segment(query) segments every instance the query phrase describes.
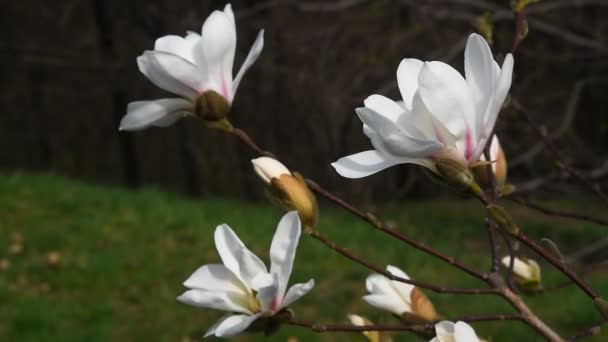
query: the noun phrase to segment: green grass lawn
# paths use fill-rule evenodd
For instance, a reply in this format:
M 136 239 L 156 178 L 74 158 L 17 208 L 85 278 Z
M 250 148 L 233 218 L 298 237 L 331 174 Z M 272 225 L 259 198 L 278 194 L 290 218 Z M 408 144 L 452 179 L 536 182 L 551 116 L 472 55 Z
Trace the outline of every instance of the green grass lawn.
M 48 175 L 0 174 L 0 183 L 0 290 L 0 341 L 196 341 L 222 313 L 182 305 L 174 299 L 184 290 L 181 284 L 199 265 L 219 262 L 211 234 L 218 224 L 228 223 L 254 252 L 267 261 L 270 242 L 282 212 L 274 207 L 225 199 L 190 200 L 177 195 L 154 190 L 130 191 L 83 184 Z M 291 283 L 315 279 L 317 284 L 314 290 L 292 307 L 298 318 L 317 322 L 344 323 L 346 313 L 360 313 L 379 323 L 395 323 L 390 315 L 373 309 L 359 299 L 365 294 L 364 280 L 370 271 L 348 261 L 311 238 L 302 236 Z M 484 270 L 488 267 L 486 235 L 482 219 L 483 209 L 473 201 L 421 201 L 387 205 L 377 211 L 380 217 L 395 224 L 405 233 Z M 481 284 L 435 260 L 381 234 L 344 212 L 325 203 L 321 203 L 320 231 L 359 255 L 383 265 L 389 263 L 402 268 L 414 278 L 448 286 L 475 287 Z M 573 286 L 556 291 L 528 298 L 529 305 L 566 336 L 600 318 L 590 300 Z M 548 237 L 557 242 L 566 254 L 605 236 L 608 228 L 585 223 L 539 216 L 527 210 L 508 206 L 524 230 L 535 238 Z M 489 313 L 510 313 L 513 309 L 496 297 L 444 295 L 425 291 L 444 317 Z M 491 337 L 491 341 L 539 341 L 527 327 L 516 322 L 475 323 L 479 335 Z M 299 327 L 284 327 L 270 340 L 285 341 L 292 336 L 301 341 L 365 341 L 359 334 L 316 334 Z M 608 273 L 597 272 L 589 277 L 590 283 L 601 293 L 608 296 Z M 565 279 L 542 262 L 545 285 L 560 283 Z M 552 203 L 591 210 L 589 203 Z M 235 340 L 245 341 L 265 339 L 258 335 L 243 335 Z M 396 341 L 416 340 L 410 335 L 397 335 Z M 603 341 L 608 338 L 607 332 L 588 340 Z

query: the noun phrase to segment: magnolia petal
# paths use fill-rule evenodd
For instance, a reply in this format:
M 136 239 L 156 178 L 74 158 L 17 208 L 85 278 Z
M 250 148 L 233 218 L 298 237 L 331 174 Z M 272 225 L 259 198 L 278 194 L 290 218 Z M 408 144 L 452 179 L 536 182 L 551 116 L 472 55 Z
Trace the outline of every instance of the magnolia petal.
M 204 338 L 208 337 L 215 334 L 215 331 L 218 326 L 226 319 L 233 315 L 226 315 L 222 317 L 209 328 L 203 337 Z
M 183 284 L 186 287 L 193 289 L 212 291 L 225 291 L 239 293 L 246 295 L 248 290 L 243 285 L 240 279 L 235 275 L 225 266 L 221 264 L 209 264 L 201 267 L 196 270 Z
M 455 324 L 454 331 L 454 337 L 457 342 L 479 342 L 479 339 L 474 330 L 470 325 L 464 322 L 460 321 Z
M 513 264 L 513 272 L 519 277 L 524 279 L 529 280 L 532 278 L 532 272 L 528 264 L 518 258 L 515 258 Z M 508 268 L 510 265 L 510 256 L 505 256 L 502 260 L 503 265 Z
M 192 105 L 189 101 L 179 98 L 162 99 L 151 101 L 137 101 L 129 103 L 127 107 L 127 114 L 121 120 L 119 130 L 126 130 L 130 131 L 141 130 L 153 126 L 165 127 L 173 123 L 182 117 L 189 114 L 192 110 Z
M 291 211 L 283 216 L 279 223 L 271 244 L 270 251 L 270 256 L 271 264 L 270 273 L 278 275 L 278 289 L 277 293 L 278 299 L 284 296 L 291 273 L 296 252 L 301 232 L 301 223 L 297 211 Z
M 370 109 L 377 113 L 377 114 L 382 115 L 388 119 L 393 122 L 397 122 L 401 114 L 405 112 L 404 108 L 394 101 L 384 96 L 380 95 L 374 94 L 365 99 L 364 102 L 365 107 Z
M 268 285 L 271 280 L 270 276 L 265 265 L 256 255 L 243 246 L 235 255 L 237 261 L 239 265 L 239 276 L 248 287 L 256 291 L 260 288 Z
M 363 300 L 365 301 L 370 305 L 382 310 L 388 311 L 393 313 L 397 315 L 400 315 L 411 310 L 404 302 L 397 300 L 392 296 L 383 295 L 375 294 L 363 296 Z
M 495 79 L 494 71 L 495 64 L 492 53 L 489 46 L 484 38 L 477 34 L 471 34 L 468 39 L 465 51 L 465 74 L 466 80 L 470 87 L 476 106 L 476 113 L 478 116 L 472 124 L 479 125 L 478 122 L 483 119 L 488 103 L 493 94 Z
M 436 335 L 440 336 L 443 335 L 450 335 L 454 334 L 455 329 L 455 325 L 453 322 L 447 321 L 442 321 L 438 323 L 435 326 Z
M 227 99 L 231 99 L 232 81 L 232 70 L 234 59 L 236 44 L 236 28 L 234 22 L 233 16 L 222 11 L 215 10 L 205 21 L 202 28 L 201 40 L 194 50 L 194 58 L 199 69 L 207 73 L 207 77 L 206 90 L 214 90 Z M 227 11 L 231 12 L 230 6 L 227 6 Z
M 314 279 L 310 279 L 308 282 L 295 284 L 288 290 L 280 304 L 278 309 L 279 311 L 289 306 L 294 302 L 305 295 L 314 288 L 315 284 Z
M 262 51 L 264 46 L 264 30 L 260 30 L 246 58 L 238 72 L 234 80 L 232 87 L 232 100 L 234 97 L 242 79 L 247 70 L 249 69 L 258 58 Z
M 488 104 L 485 114 L 484 119 L 480 121 L 480 125 L 477 129 L 479 133 L 479 141 L 473 154 L 469 160 L 473 162 L 476 162 L 483 151 L 485 145 L 494 128 L 498 115 L 505 100 L 511 86 L 514 62 L 512 54 L 507 54 L 503 63 L 502 68 L 494 89 L 495 89 L 494 94 Z
M 397 70 L 397 79 L 400 92 L 405 104 L 407 108 L 412 109 L 412 101 L 415 94 L 418 88 L 418 80 L 419 74 L 421 69 L 424 64 L 421 60 L 409 58 L 402 60 Z
M 207 308 L 231 312 L 236 312 L 248 314 L 252 314 L 248 307 L 241 304 L 249 302 L 247 296 L 239 295 L 232 293 L 217 291 L 204 291 L 195 289 L 193 290 L 188 290 L 178 297 L 177 300 L 185 304 L 203 308 Z
M 414 288 L 414 286 L 410 284 L 405 283 L 398 281 L 391 281 L 391 285 L 399 292 L 399 294 L 406 302 L 411 303 L 411 294 Z M 398 268 L 390 265 L 387 267 L 387 271 L 393 275 L 405 279 L 410 279 L 410 277 L 404 272 Z
M 237 255 L 241 250 L 242 248 L 246 248 L 244 244 L 227 224 L 222 224 L 215 229 L 214 237 L 216 248 L 224 265 L 235 275 L 240 276 L 240 268 Z
M 399 164 L 399 161 L 395 159 L 388 159 L 376 150 L 369 150 L 341 158 L 331 164 L 333 166 L 337 173 L 346 178 L 362 178 L 376 173 L 394 165 Z
M 195 64 L 193 53 L 194 48 L 200 39 L 199 35 L 188 34 L 185 38 L 179 36 L 173 35 L 168 35 L 157 39 L 155 43 L 154 50 L 156 51 L 170 53 L 178 56 L 184 59 L 193 64 Z
M 190 100 L 194 99 L 201 90 L 204 82 L 203 76 L 196 66 L 180 56 L 165 52 L 155 51 L 145 51 L 137 60 L 140 71 L 153 83 L 157 86 L 162 89 Z
M 263 314 L 259 313 L 254 315 L 236 315 L 230 316 L 225 319 L 216 327 L 214 332 L 215 336 L 225 338 L 229 338 L 239 334 L 244 331 L 257 319 Z
M 420 71 L 419 80 L 419 92 L 422 100 L 430 112 L 446 126 L 451 133 L 459 139 L 465 136 L 467 129 L 473 129 L 475 124 L 475 108 L 472 98 L 470 87 L 458 71 L 447 64 L 442 62 L 426 62 Z
M 392 285 L 391 284 L 391 280 L 383 275 L 375 273 L 370 275 L 366 278 L 366 290 L 372 294 L 380 294 L 394 296 L 398 298 Z
M 398 158 L 423 158 L 432 156 L 443 148 L 442 144 L 436 141 L 414 138 L 399 128 L 396 124 L 385 117 L 368 108 L 360 107 L 355 110 L 361 120 L 369 129 L 368 134 L 372 143 L 376 149 L 393 157 Z M 376 134 L 369 134 L 371 132 Z
M 279 285 L 278 274 L 272 274 L 270 283 L 266 286 L 259 289 L 256 296 L 261 306 L 263 312 L 275 314 L 273 313 L 277 311 L 277 306 L 278 308 L 280 298 L 278 296 Z

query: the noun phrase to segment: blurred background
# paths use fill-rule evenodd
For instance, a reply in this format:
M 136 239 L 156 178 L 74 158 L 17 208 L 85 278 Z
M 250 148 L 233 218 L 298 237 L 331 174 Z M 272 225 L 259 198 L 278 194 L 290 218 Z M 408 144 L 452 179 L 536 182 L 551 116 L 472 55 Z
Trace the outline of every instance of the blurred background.
M 206 16 L 227 4 L 225 0 L 61 0 L 49 1 L 21 0 L 2 3 L 0 43 L 0 246 L 0 298 L 0 340 L 15 341 L 195 340 L 220 315 L 175 303 L 175 297 L 182 291 L 181 282 L 201 264 L 218 261 L 210 235 L 218 223 L 229 222 L 254 251 L 265 257 L 280 211 L 264 205 L 261 184 L 251 171 L 252 152 L 231 136 L 205 128 L 195 119 L 182 120 L 169 128 L 120 133 L 117 128 L 129 102 L 166 96 L 137 71 L 136 58 L 162 35 L 199 31 Z M 395 71 L 404 57 L 444 61 L 463 71 L 463 50 L 469 34 L 493 27 L 492 50 L 500 63 L 512 45 L 515 19 L 508 0 L 233 0 L 238 36 L 235 70 L 239 67 L 260 29 L 266 29 L 264 53 L 244 77 L 229 116 L 232 122 L 291 167 L 332 191 L 377 212 L 404 231 L 471 264 L 486 266 L 487 262 L 474 256 L 487 254 L 482 207 L 466 201 L 446 201 L 449 191 L 433 182 L 416 166 L 401 165 L 362 180 L 341 179 L 329 164 L 341 157 L 370 147 L 354 110 L 372 93 L 399 99 Z M 606 205 L 588 188 L 600 189 L 608 183 L 608 0 L 540 0 L 525 9 L 530 32 L 517 50 L 511 99 L 525 108 L 526 116 L 507 104 L 496 126 L 509 162 L 509 181 L 517 186 L 517 194 L 562 209 L 605 217 Z M 382 322 L 391 320 L 361 303 L 367 272 L 307 239 L 302 244 L 293 282 L 316 278 L 319 286 L 299 305 L 302 318 L 340 323 L 348 312 L 362 313 Z M 381 264 L 392 263 L 421 278 L 452 282 L 460 287 L 480 285 L 429 258 L 376 234 L 344 213 L 323 206 L 321 228 L 346 246 Z M 607 252 L 605 225 L 541 216 L 527 209 L 508 206 L 534 238 L 549 237 L 559 244 L 578 270 L 593 273 L 591 283 L 608 295 L 608 276 L 601 272 Z M 566 287 L 556 294 L 530 298 L 531 303 L 568 334 L 600 318 L 576 288 Z M 429 295 L 445 315 L 510 310 L 499 301 Z M 520 325 L 492 323 L 478 327 L 494 341 L 535 341 L 528 329 Z M 362 340 L 361 335 L 318 335 L 294 328 L 281 330 L 276 340 Z M 559 150 L 559 162 L 542 141 L 541 135 Z M 565 280 L 547 270 L 547 279 L 557 284 Z M 561 310 L 553 310 L 556 296 L 564 302 Z M 564 165 L 577 173 L 585 182 L 573 178 Z

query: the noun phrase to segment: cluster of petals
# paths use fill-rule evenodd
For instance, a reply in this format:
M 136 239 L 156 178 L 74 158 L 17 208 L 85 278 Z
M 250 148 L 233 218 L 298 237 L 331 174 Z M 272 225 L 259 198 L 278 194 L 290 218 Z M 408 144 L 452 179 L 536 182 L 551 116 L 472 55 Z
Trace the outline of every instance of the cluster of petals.
M 513 261 L 513 271 L 519 283 L 536 283 L 540 282 L 541 278 L 541 272 L 539 264 L 535 260 L 531 259 L 527 259 L 523 260 L 519 258 L 515 257 Z M 501 261 L 506 268 L 510 267 L 511 260 L 511 256 L 504 256 Z
M 213 11 L 204 23 L 201 34 L 189 31 L 185 37 L 173 35 L 164 36 L 156 40 L 154 50 L 145 52 L 137 58 L 138 69 L 156 86 L 177 96 L 173 98 L 167 98 L 150 101 L 136 101 L 128 104 L 127 111 L 120 124 L 120 130 L 138 130 L 153 126 L 165 127 L 172 124 L 181 117 L 194 114 L 196 99 L 207 91 L 213 91 L 225 99 L 228 104 L 232 103 L 238 87 L 245 73 L 260 55 L 264 44 L 263 29 L 258 35 L 237 75 L 233 79 L 233 68 L 236 46 L 236 28 L 234 15 L 230 3 L 221 11 Z
M 363 132 L 369 138 L 374 149 L 341 158 L 332 164 L 339 174 L 348 178 L 358 178 L 365 177 L 397 164 L 408 163 L 419 164 L 435 172 L 437 159 L 451 159 L 465 167 L 471 167 L 477 163 L 492 132 L 499 112 L 510 88 L 514 60 L 510 53 L 505 57 L 502 68 L 497 64 L 485 39 L 476 33 L 469 36 L 465 50 L 465 77 L 449 65 L 440 61 L 425 62 L 415 59 L 404 59 L 397 69 L 397 79 L 403 102 L 397 102 L 380 95 L 371 95 L 364 102 L 364 107 L 357 108 L 356 112 L 363 124 Z
M 198 307 L 215 309 L 230 312 L 208 330 L 204 336 L 231 337 L 245 330 L 258 318 L 274 316 L 310 291 L 314 286 L 313 278 L 305 283 L 296 284 L 287 290 L 287 286 L 291 274 L 296 251 L 301 233 L 301 225 L 297 213 L 293 211 L 284 215 L 279 223 L 270 247 L 270 271 L 258 257 L 247 248 L 230 227 L 224 224 L 217 227 L 214 235 L 216 248 L 223 264 L 211 264 L 205 265 L 196 270 L 184 283 L 188 290 L 177 298 L 181 302 Z

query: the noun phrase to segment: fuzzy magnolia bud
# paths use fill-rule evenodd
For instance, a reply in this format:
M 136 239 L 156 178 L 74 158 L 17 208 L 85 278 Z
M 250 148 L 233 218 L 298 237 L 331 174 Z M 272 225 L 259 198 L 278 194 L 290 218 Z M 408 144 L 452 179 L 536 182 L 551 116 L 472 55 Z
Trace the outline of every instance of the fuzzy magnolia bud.
M 230 131 L 233 128 L 226 118 L 231 106 L 227 99 L 218 93 L 212 90 L 207 90 L 195 100 L 195 114 L 206 123 L 210 127 L 218 128 Z
M 264 182 L 268 186 L 267 193 L 271 201 L 279 205 L 287 210 L 297 210 L 299 216 L 302 223 L 307 230 L 311 230 L 316 226 L 318 219 L 318 209 L 316 199 L 308 187 L 303 177 L 297 173 L 292 173 L 282 164 L 277 160 L 267 157 L 261 157 L 251 161 L 253 165 L 256 173 Z

